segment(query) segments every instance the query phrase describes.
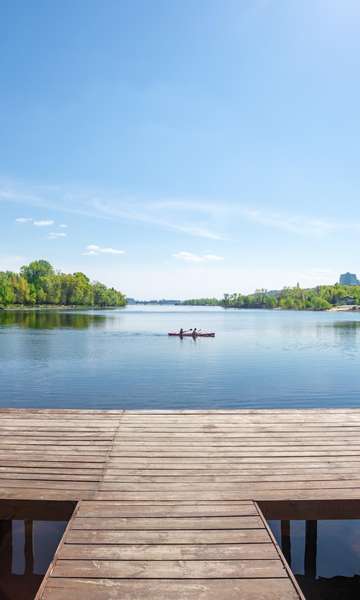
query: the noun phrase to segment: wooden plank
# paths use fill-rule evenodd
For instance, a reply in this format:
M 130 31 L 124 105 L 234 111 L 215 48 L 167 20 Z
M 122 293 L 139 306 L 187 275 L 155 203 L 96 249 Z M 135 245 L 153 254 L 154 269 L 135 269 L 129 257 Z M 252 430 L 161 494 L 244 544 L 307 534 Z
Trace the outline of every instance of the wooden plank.
M 238 482 L 169 482 L 163 483 L 143 482 L 127 483 L 109 482 L 101 483 L 99 487 L 99 492 L 107 491 L 112 492 L 158 492 L 180 492 L 180 494 L 197 491 L 202 492 L 214 492 L 218 491 L 221 493 L 230 492 L 237 493 L 241 489 L 241 493 L 247 493 L 256 497 L 260 492 L 272 490 L 286 490 L 286 491 L 302 489 L 326 489 L 340 488 L 344 489 L 349 488 L 360 488 L 360 479 L 355 479 L 345 480 L 340 478 L 339 480 L 321 481 L 311 481 L 307 480 L 291 481 L 258 481 L 243 483 L 240 486 Z M 84 489 L 92 489 L 86 486 L 86 482 L 82 482 Z M 94 484 L 88 483 L 89 487 Z
M 125 477 L 135 480 L 138 476 L 140 479 L 156 477 L 165 478 L 183 478 L 185 482 L 192 477 L 204 478 L 227 477 L 234 476 L 238 477 L 247 476 L 258 478 L 269 477 L 282 477 L 282 475 L 293 476 L 295 474 L 307 475 L 314 479 L 320 474 L 327 475 L 331 477 L 343 474 L 353 474 L 357 476 L 360 471 L 347 463 L 341 464 L 326 463 L 320 467 L 315 466 L 312 462 L 311 465 L 297 467 L 295 472 L 291 465 L 279 466 L 274 471 L 270 468 L 259 465 L 255 467 L 247 466 L 237 466 L 235 465 L 231 468 L 216 468 L 207 470 L 202 468 L 186 469 L 136 468 L 120 468 L 107 467 L 104 476 L 104 481 L 108 478 L 115 477 L 118 481 L 122 481 Z M 65 469 L 61 466 L 61 472 Z
M 349 489 L 343 490 L 340 485 L 338 489 L 315 489 L 311 490 L 308 488 L 293 490 L 279 490 L 259 491 L 258 493 L 237 491 L 239 492 L 208 492 L 204 491 L 198 492 L 185 491 L 171 492 L 162 492 L 161 497 L 165 500 L 177 501 L 188 500 L 194 501 L 199 500 L 205 501 L 250 500 L 254 500 L 258 501 L 282 499 L 286 500 L 309 499 L 330 499 L 339 498 L 343 499 L 360 498 L 360 488 Z M 156 501 L 159 496 L 158 492 L 100 492 L 95 492 L 94 499 L 99 500 L 147 500 Z
M 163 500 L 162 498 L 155 501 L 151 500 L 124 500 L 100 501 L 99 503 L 95 498 L 88 502 L 94 503 L 98 502 L 98 505 L 105 506 L 115 505 L 132 507 L 137 506 L 143 507 L 148 509 L 153 506 L 170 507 L 194 506 L 195 504 L 201 507 L 220 504 L 222 506 L 236 506 L 253 504 L 255 507 L 255 503 L 251 500 L 229 501 L 229 500 L 221 502 L 222 503 L 204 501 L 197 499 L 196 501 L 186 500 Z
M 348 418 L 348 423 L 346 424 L 335 421 L 331 423 L 320 419 L 318 423 L 312 421 L 308 423 L 301 422 L 287 423 L 281 423 L 281 422 L 265 424 L 255 424 L 247 423 L 243 420 L 238 423 L 233 423 L 226 425 L 205 425 L 200 422 L 198 425 L 194 424 L 186 426 L 181 424 L 177 425 L 168 424 L 163 426 L 150 425 L 146 426 L 128 426 L 122 423 L 121 428 L 121 433 L 134 434 L 150 433 L 154 434 L 163 433 L 183 433 L 191 434 L 197 432 L 203 434 L 225 433 L 258 432 L 294 432 L 298 434 L 300 427 L 306 431 L 311 432 L 322 431 L 324 427 L 331 430 L 333 433 L 340 432 L 359 431 L 360 425 L 360 420 L 350 423 Z M 95 430 L 100 426 L 82 424 L 82 429 Z M 79 423 L 67 423 L 66 427 L 78 427 Z M 33 422 L 34 426 L 39 427 L 47 427 L 38 422 Z M 103 428 L 111 429 L 111 426 L 103 424 Z M 6 426 L 11 426 L 13 422 L 9 421 Z M 27 422 L 19 423 L 25 425 Z
M 282 578 L 261 580 L 253 579 L 238 579 L 204 580 L 200 579 L 192 580 L 146 580 L 82 579 L 70 578 L 70 579 L 51 577 L 41 595 L 41 600 L 64 600 L 68 598 L 74 600 L 135 600 L 199 600 L 299 600 L 299 596 L 289 579 Z
M 287 432 L 286 435 L 280 435 L 279 432 L 258 434 L 246 435 L 236 430 L 232 433 L 225 432 L 209 435 L 202 433 L 189 432 L 189 434 L 182 434 L 170 431 L 167 435 L 163 432 L 155 432 L 151 435 L 145 432 L 141 432 L 137 434 L 134 432 L 115 441 L 114 448 L 119 448 L 129 446 L 143 441 L 143 445 L 154 446 L 168 445 L 169 450 L 173 446 L 185 447 L 189 443 L 190 447 L 203 446 L 222 446 L 226 447 L 233 446 L 246 447 L 246 442 L 261 446 L 267 446 L 267 440 L 274 443 L 275 446 L 289 443 L 302 445 L 303 441 L 307 446 L 316 441 L 321 445 L 321 442 L 331 444 L 335 441 L 336 445 L 350 441 L 358 445 L 358 438 L 360 431 L 359 427 L 355 432 L 349 432 L 345 436 L 343 431 L 334 431 L 325 435 L 322 431 L 317 432 L 312 435 L 304 433 L 301 439 L 297 439 L 298 432 Z
M 213 451 L 245 449 L 260 450 L 290 448 L 293 450 L 299 449 L 314 448 L 320 450 L 324 448 L 334 449 L 341 448 L 348 445 L 353 449 L 360 449 L 358 435 L 353 438 L 330 438 L 311 440 L 289 438 L 282 441 L 278 440 L 270 441 L 255 439 L 229 441 L 225 440 L 215 440 L 206 442 L 203 440 L 196 441 L 192 440 L 176 440 L 176 443 L 170 443 L 170 440 L 138 440 L 115 442 L 112 446 L 114 451 L 140 450 L 145 448 L 151 451 L 162 451 L 168 449 L 172 451 Z M 24 440 L 23 442 L 21 438 L 17 441 L 11 441 L 3 440 L 7 444 L 43 444 L 42 440 Z M 80 440 L 75 440 L 76 444 L 80 444 L 85 445 L 91 443 L 91 440 Z M 69 440 L 64 440 L 58 444 L 70 445 L 74 444 L 74 439 Z M 94 443 L 110 446 L 107 441 L 102 440 Z M 49 442 L 56 445 L 58 440 L 45 439 L 45 442 Z
M 77 480 L 69 481 L 70 480 L 64 481 L 47 480 L 43 481 L 34 479 L 27 480 L 23 480 L 11 479 L 13 480 L 0 479 L 0 491 L 5 486 L 9 488 L 16 488 L 49 489 L 53 490 L 60 489 L 58 490 L 66 489 L 95 491 L 98 487 L 98 481 L 75 481 Z
M 0 473 L 3 486 L 11 485 L 11 480 L 35 481 L 37 482 L 41 481 L 54 482 L 62 481 L 66 482 L 81 481 L 95 482 L 98 483 L 101 479 L 101 474 L 86 475 L 82 474 L 68 472 L 67 474 L 54 472 L 48 473 L 38 472 L 31 470 L 28 472 L 2 472 L 0 469 Z
M 56 461 L 26 460 L 16 459 L 0 460 L 0 465 L 4 467 L 25 468 L 34 468 L 47 470 L 50 469 L 57 469 L 61 470 L 66 469 L 71 469 L 82 470 L 83 472 L 90 471 L 95 471 L 97 472 L 105 466 L 106 462 L 97 463 L 82 461 L 73 462 L 69 461 L 62 461 L 59 459 Z
M 221 530 L 153 530 L 121 530 L 117 531 L 109 530 L 78 530 L 70 529 L 67 535 L 66 542 L 76 544 L 131 544 L 228 544 L 267 543 L 269 538 L 265 528 L 261 529 Z
M 196 450 L 188 450 L 174 451 L 170 449 L 157 451 L 150 450 L 145 447 L 141 450 L 128 450 L 124 452 L 113 450 L 111 454 L 111 459 L 126 458 L 144 458 L 174 459 L 196 460 L 200 458 L 209 459 L 218 461 L 225 459 L 223 462 L 227 462 L 227 458 L 249 458 L 247 459 L 259 458 L 263 459 L 269 457 L 294 457 L 297 459 L 303 457 L 355 457 L 360 457 L 360 450 L 343 446 L 335 450 L 327 449 L 312 449 L 304 450 L 303 448 L 299 450 L 288 449 L 270 450 L 225 450 L 205 450 L 200 452 Z M 63 455 L 72 454 L 94 454 L 93 448 L 89 451 L 85 450 L 84 447 L 77 451 L 65 447 L 60 450 Z M 97 455 L 101 456 L 106 453 L 100 449 Z M 0 456 L 5 452 L 5 448 L 0 448 Z M 33 450 L 22 450 L 25 452 L 33 452 Z M 43 450 L 47 453 L 45 446 Z
M 71 490 L 54 490 L 48 489 L 44 490 L 40 489 L 25 488 L 20 490 L 17 488 L 9 488 L 0 490 L 0 500 L 21 500 L 44 501 L 54 500 L 57 501 L 67 501 L 76 502 L 85 499 L 89 499 L 93 498 L 94 493 L 92 492 Z
M 177 561 L 144 561 L 138 560 L 134 561 L 100 560 L 93 561 L 89 560 L 65 560 L 57 559 L 52 572 L 53 577 L 117 578 L 148 579 L 185 579 L 202 578 L 207 579 L 230 578 L 272 578 L 288 577 L 280 560 L 222 560 L 218 561 L 214 560 L 203 561 L 199 560 L 189 561 L 185 560 Z
M 170 529 L 175 530 L 198 529 L 253 529 L 263 527 L 262 523 L 258 516 L 253 516 L 231 517 L 226 516 L 214 517 L 198 517 L 194 518 L 186 517 L 148 517 L 144 518 L 140 517 L 105 517 L 97 516 L 96 518 L 88 517 L 76 517 L 72 522 L 72 530 L 78 529 L 83 530 L 110 530 L 114 531 L 119 530 L 165 530 Z
M 36 448 L 36 449 L 28 447 L 28 449 L 0 449 L 0 460 L 14 457 L 15 459 L 20 457 L 24 460 L 38 459 L 42 457 L 46 460 L 51 461 L 55 461 L 58 456 L 59 458 L 59 449 L 53 449 L 52 451 L 45 448 Z M 70 450 L 66 449 L 61 449 L 61 461 L 78 461 L 83 462 L 84 460 L 88 460 L 92 462 L 106 462 L 108 452 L 93 449 L 89 450 L 80 449 L 74 450 Z
M 181 505 L 177 504 L 170 506 L 162 505 L 138 506 L 134 505 L 128 506 L 124 506 L 120 503 L 113 502 L 109 503 L 99 502 L 89 502 L 83 501 L 80 505 L 77 513 L 78 517 L 111 517 L 115 518 L 124 517 L 138 517 L 142 516 L 165 517 L 173 517 L 196 516 L 208 517 L 213 516 L 221 517 L 228 516 L 257 516 L 257 511 L 253 503 L 224 505 L 220 503 L 215 503 L 208 505 L 201 505 L 197 504 L 187 505 Z
M 122 484 L 127 483 L 157 484 L 176 483 L 182 482 L 186 485 L 193 483 L 217 483 L 221 484 L 232 483 L 249 483 L 280 482 L 317 482 L 334 481 L 338 482 L 359 479 L 360 473 L 352 470 L 348 472 L 320 473 L 316 469 L 316 474 L 307 472 L 295 474 L 267 474 L 261 474 L 241 475 L 237 473 L 233 475 L 229 474 L 220 475 L 216 474 L 172 476 L 168 475 L 156 476 L 150 474 L 134 475 L 123 475 L 114 474 L 110 475 L 109 472 L 103 477 L 103 483 L 106 484 L 113 482 Z M 2 478 L 6 476 L 0 472 Z
M 313 467 L 324 466 L 328 464 L 339 464 L 345 466 L 349 466 L 360 467 L 360 456 L 350 457 L 333 456 L 330 461 L 325 459 L 328 457 L 308 457 L 307 459 L 303 457 L 279 457 L 227 458 L 213 458 L 211 461 L 206 458 L 180 458 L 166 459 L 128 458 L 124 459 L 116 458 L 110 458 L 107 464 L 112 468 L 115 467 L 151 469 L 149 468 L 178 469 L 199 468 L 210 470 L 215 467 L 219 468 L 231 468 L 242 465 L 254 466 L 259 465 L 263 467 L 268 466 L 269 468 L 280 467 L 285 465 L 290 466 L 304 465 L 311 464 Z M 81 462 L 81 458 L 73 456 L 69 458 L 69 462 Z M 62 457 L 62 463 L 67 461 Z
M 144 544 L 136 545 L 99 545 L 64 544 L 59 553 L 58 557 L 62 559 L 70 559 L 77 560 L 81 559 L 94 560 L 208 560 L 237 560 L 242 559 L 251 560 L 278 559 L 278 554 L 272 543 L 244 544 L 184 544 L 162 545 L 156 544 L 148 545 Z

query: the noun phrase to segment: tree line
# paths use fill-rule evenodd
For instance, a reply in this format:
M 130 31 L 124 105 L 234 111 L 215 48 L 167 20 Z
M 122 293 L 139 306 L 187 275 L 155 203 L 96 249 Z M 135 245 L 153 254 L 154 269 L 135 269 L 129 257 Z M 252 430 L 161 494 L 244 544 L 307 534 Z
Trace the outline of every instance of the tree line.
M 26 306 L 47 305 L 112 307 L 117 306 L 125 306 L 126 302 L 125 295 L 113 288 L 109 288 L 98 282 L 92 282 L 83 272 L 77 272 L 70 274 L 55 271 L 52 265 L 47 260 L 37 260 L 21 267 L 20 273 L 8 271 L 0 272 L 0 306 L 22 305 Z
M 347 304 L 360 305 L 360 286 L 346 286 L 338 284 L 332 285 L 323 285 L 308 289 L 304 289 L 299 286 L 293 287 L 287 287 L 280 291 L 268 292 L 265 290 L 259 290 L 252 294 L 246 295 L 239 293 L 229 294 L 225 294 L 223 299 L 208 298 L 187 300 L 183 303 L 187 305 L 203 305 L 208 306 L 217 305 L 226 308 L 244 308 L 275 309 L 275 308 L 295 310 L 327 310 L 334 306 Z
M 182 302 L 183 305 L 200 306 L 219 306 L 221 302 L 216 298 L 200 298 L 198 299 L 192 299 L 186 300 Z

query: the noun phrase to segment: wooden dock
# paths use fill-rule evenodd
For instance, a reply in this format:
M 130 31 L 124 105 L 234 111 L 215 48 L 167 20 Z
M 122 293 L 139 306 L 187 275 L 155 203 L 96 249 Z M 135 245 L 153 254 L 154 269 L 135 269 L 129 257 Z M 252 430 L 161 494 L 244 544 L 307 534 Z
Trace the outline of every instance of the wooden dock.
M 15 502 L 19 500 L 76 501 L 76 507 L 64 536 L 37 596 L 37 600 L 236 600 L 297 600 L 303 597 L 267 527 L 262 511 L 275 518 L 292 518 L 301 507 L 315 518 L 326 511 L 340 514 L 345 505 L 356 511 L 360 506 L 360 410 L 259 410 L 158 412 L 66 410 L 4 410 L 0 410 L 0 498 Z

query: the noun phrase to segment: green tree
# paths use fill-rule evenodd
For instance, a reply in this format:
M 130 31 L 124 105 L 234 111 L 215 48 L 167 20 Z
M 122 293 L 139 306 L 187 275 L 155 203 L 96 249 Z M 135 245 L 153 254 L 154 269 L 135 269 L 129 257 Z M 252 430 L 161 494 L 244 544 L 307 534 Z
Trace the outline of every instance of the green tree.
M 31 304 L 33 300 L 33 296 L 32 291 L 28 282 L 23 276 L 12 273 L 10 279 L 13 290 L 14 295 L 13 304 Z
M 7 306 L 14 303 L 15 299 L 15 292 L 13 286 L 12 286 L 9 272 L 0 272 L 0 305 Z
M 40 260 L 34 261 L 29 264 L 22 267 L 20 271 L 21 275 L 30 283 L 34 284 L 36 286 L 41 283 L 42 278 L 49 276 L 54 275 L 54 270 L 52 266 L 48 261 L 42 259 Z
M 56 305 L 60 304 L 73 306 L 125 306 L 126 298 L 122 293 L 112 288 L 108 288 L 104 285 L 99 283 L 92 284 L 88 277 L 80 272 L 70 274 L 56 273 L 50 263 L 44 260 L 38 260 L 22 267 L 20 273 L 0 272 L 0 306 L 7 306 L 12 304 L 25 305 Z

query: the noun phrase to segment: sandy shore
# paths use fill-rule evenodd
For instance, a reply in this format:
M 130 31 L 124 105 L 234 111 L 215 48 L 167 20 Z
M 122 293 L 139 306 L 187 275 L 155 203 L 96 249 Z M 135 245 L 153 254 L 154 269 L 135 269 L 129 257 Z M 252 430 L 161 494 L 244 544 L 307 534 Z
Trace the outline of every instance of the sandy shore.
M 342 305 L 338 306 L 335 306 L 329 309 L 330 312 L 360 312 L 360 305 Z

